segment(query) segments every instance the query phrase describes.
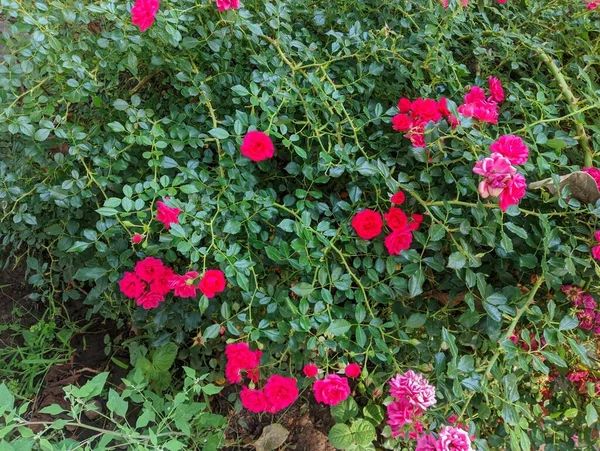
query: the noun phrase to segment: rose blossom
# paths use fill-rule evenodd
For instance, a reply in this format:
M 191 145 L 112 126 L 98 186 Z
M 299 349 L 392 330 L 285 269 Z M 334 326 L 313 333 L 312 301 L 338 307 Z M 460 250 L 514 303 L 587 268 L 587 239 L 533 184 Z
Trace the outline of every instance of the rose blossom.
M 133 244 L 138 244 L 142 242 L 144 237 L 140 234 L 139 233 L 135 233 L 131 240 Z
M 196 292 L 198 288 L 193 281 L 199 277 L 199 273 L 195 271 L 190 271 L 183 275 L 174 275 L 169 282 L 170 288 L 174 290 L 174 294 L 179 297 L 184 298 L 191 298 L 196 296 Z
M 361 372 L 361 368 L 358 364 L 354 363 L 350 364 L 345 367 L 345 375 L 352 378 L 357 378 L 360 376 Z
M 240 396 L 243 407 L 253 412 L 265 412 L 268 407 L 268 402 L 263 390 L 250 389 L 245 385 L 240 392 Z
M 413 238 L 412 233 L 410 229 L 406 228 L 406 229 L 395 231 L 388 235 L 384 240 L 384 244 L 390 255 L 398 255 L 404 250 L 409 249 Z
M 436 404 L 435 392 L 435 387 L 429 384 L 428 380 L 422 375 L 411 370 L 407 370 L 404 374 L 397 374 L 390 382 L 390 394 L 399 399 L 407 397 L 409 402 L 422 410 L 426 410 L 427 408 Z
M 126 297 L 133 298 L 137 298 L 143 294 L 146 288 L 145 283 L 140 280 L 133 272 L 125 272 L 124 276 L 119 282 L 119 286 L 120 290 Z
M 435 445 L 437 442 L 436 438 L 431 434 L 427 434 L 418 439 L 417 444 L 415 451 L 436 451 Z
M 517 165 L 525 163 L 527 161 L 529 154 L 529 150 L 521 138 L 514 135 L 504 135 L 490 145 L 490 149 L 493 153 L 497 153 L 503 156 L 509 160 L 511 164 Z
M 599 260 L 600 260 L 600 245 L 592 247 L 591 252 L 594 259 Z
M 441 119 L 442 115 L 439 110 L 438 104 L 435 100 L 419 98 L 412 102 L 411 114 L 411 118 L 420 122 L 424 125 L 431 121 L 437 121 Z
M 168 230 L 172 224 L 178 224 L 179 222 L 178 217 L 181 211 L 179 208 L 175 208 L 167 206 L 163 201 L 157 201 L 157 212 L 156 219 L 164 224 L 164 227 Z
M 438 433 L 438 439 L 435 445 L 435 451 L 471 451 L 471 440 L 468 434 L 465 430 L 451 426 L 446 426 Z
M 392 437 L 396 437 L 400 435 L 400 430 L 404 425 L 413 423 L 415 417 L 419 416 L 422 413 L 420 409 L 409 402 L 408 398 L 404 397 L 396 401 L 393 402 L 387 406 L 387 424 L 392 428 Z
M 246 371 L 251 380 L 258 383 L 258 368 L 262 355 L 262 351 L 259 350 L 251 351 L 248 344 L 241 342 L 243 343 L 228 344 L 225 349 L 226 361 L 225 373 L 227 380 L 231 383 L 238 383 L 242 381 L 241 372 L 242 370 Z
M 405 213 L 399 208 L 395 207 L 391 207 L 388 213 L 384 214 L 384 216 L 388 226 L 394 231 L 397 231 L 405 229 L 408 223 L 408 219 Z
M 218 270 L 209 270 L 205 272 L 199 284 L 199 288 L 203 294 L 209 298 L 213 298 L 216 294 L 221 292 L 225 290 L 226 284 L 226 280 L 224 275 L 222 271 Z
M 367 209 L 365 209 L 355 215 L 351 223 L 357 234 L 361 238 L 366 240 L 371 239 L 377 236 L 381 233 L 383 226 L 383 222 L 380 214 L 374 211 Z
M 518 204 L 520 200 L 524 197 L 526 190 L 526 186 L 527 186 L 525 178 L 519 173 L 515 173 L 508 181 L 505 189 L 501 192 L 499 205 L 502 210 L 506 211 L 509 206 Z
M 244 138 L 240 150 L 243 155 L 256 162 L 262 161 L 273 157 L 275 149 L 270 137 L 266 133 L 259 131 L 249 131 Z
M 404 97 L 399 100 L 398 107 L 400 113 L 407 113 L 411 110 L 412 102 L 407 98 Z
M 167 294 L 171 289 L 170 282 L 174 275 L 174 273 L 172 269 L 165 267 L 164 266 L 162 272 L 158 274 L 150 284 L 150 291 L 161 294 Z
M 296 379 L 277 375 L 272 375 L 265 385 L 263 390 L 268 402 L 268 411 L 271 413 L 275 413 L 288 407 L 295 402 L 298 397 L 299 393 L 297 386 Z
M 136 302 L 137 305 L 142 307 L 147 310 L 149 309 L 158 307 L 159 304 L 165 300 L 164 295 L 159 293 L 153 292 L 146 292 L 137 299 Z
M 330 374 L 323 379 L 317 380 L 313 383 L 313 391 L 317 402 L 335 406 L 349 397 L 351 391 L 347 379 L 334 374 Z
M 217 8 L 218 6 L 218 11 L 222 11 L 230 9 L 239 9 L 239 0 L 216 0 Z
M 405 195 L 402 191 L 398 191 L 391 197 L 391 201 L 393 204 L 400 205 L 404 203 L 405 199 Z
M 393 129 L 400 132 L 406 132 L 410 130 L 412 126 L 412 121 L 407 114 L 398 114 L 393 117 L 392 120 Z
M 596 168 L 592 167 L 585 167 L 581 169 L 583 170 L 582 171 L 587 173 L 594 179 L 596 183 L 600 190 L 600 170 Z
M 159 0 L 136 0 L 134 5 L 131 10 L 132 16 L 132 23 L 138 26 L 141 32 L 143 32 L 149 28 L 153 23 L 159 8 Z
M 319 371 L 318 367 L 314 364 L 306 364 L 303 369 L 303 373 L 304 373 L 306 377 L 311 378 L 315 377 L 318 373 Z
M 146 257 L 145 259 L 137 262 L 135 266 L 135 273 L 137 277 L 146 282 L 150 283 L 162 275 L 165 269 L 165 267 L 162 262 L 162 261 L 154 257 Z
M 489 77 L 488 82 L 491 94 L 490 100 L 499 103 L 504 100 L 504 91 L 501 83 L 499 79 L 494 77 Z

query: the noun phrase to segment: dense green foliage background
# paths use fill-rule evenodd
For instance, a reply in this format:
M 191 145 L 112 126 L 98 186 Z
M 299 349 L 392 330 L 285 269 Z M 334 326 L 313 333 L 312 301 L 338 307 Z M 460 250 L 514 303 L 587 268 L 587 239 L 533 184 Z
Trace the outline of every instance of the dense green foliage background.
M 529 182 L 564 175 L 597 158 L 599 35 L 598 14 L 576 1 L 509 0 L 507 5 L 482 0 L 444 10 L 436 1 L 245 2 L 242 9 L 219 14 L 213 4 L 191 0 L 163 1 L 155 24 L 143 35 L 131 25 L 128 2 L 59 0 L 28 5 L 19 0 L 2 0 L 0 12 L 9 20 L 4 60 L 0 68 L 0 130 L 3 142 L 0 165 L 0 235 L 8 259 L 25 258 L 40 302 L 61 297 L 64 302 L 86 302 L 93 312 L 142 328 L 148 348 L 176 342 L 179 357 L 197 369 L 212 369 L 211 381 L 223 375 L 219 354 L 230 337 L 260 343 L 275 370 L 296 374 L 309 357 L 323 366 L 351 358 L 363 363 L 369 372 L 358 392 L 368 398 L 394 373 L 410 367 L 427 373 L 442 395 L 434 412 L 441 420 L 456 412 L 472 429 L 480 449 L 572 449 L 571 434 L 578 433 L 581 444 L 596 441 L 596 395 L 580 396 L 564 380 L 542 412 L 539 389 L 550 370 L 563 374 L 579 365 L 597 371 L 593 339 L 579 330 L 559 287 L 573 282 L 597 293 L 600 266 L 588 254 L 600 212 L 598 205 L 582 205 L 566 191 L 555 197 L 534 190 L 504 215 L 494 204 L 479 201 L 472 165 L 502 133 L 521 135 L 533 152 L 523 170 Z M 500 78 L 506 91 L 498 126 L 476 126 L 468 119 L 455 131 L 442 124 L 429 131 L 427 151 L 415 148 L 389 125 L 399 97 L 447 97 L 459 105 L 468 85 L 483 85 L 490 75 Z M 160 256 L 179 271 L 221 268 L 230 286 L 218 299 L 171 299 L 152 312 L 140 310 L 118 292 L 117 280 L 145 255 Z M 389 257 L 380 239 L 368 243 L 356 238 L 349 221 L 359 209 L 388 210 L 390 195 L 400 189 L 407 193 L 406 211 L 427 215 L 410 251 Z M 255 164 L 240 155 L 239 144 L 250 126 L 268 132 L 276 144 L 275 159 Z M 181 224 L 166 231 L 153 218 L 156 201 L 167 197 L 182 208 Z M 508 339 L 516 329 L 547 340 L 543 353 L 521 350 Z M 141 248 L 133 248 L 129 240 L 136 231 L 148 237 Z M 189 347 L 199 332 L 204 346 Z

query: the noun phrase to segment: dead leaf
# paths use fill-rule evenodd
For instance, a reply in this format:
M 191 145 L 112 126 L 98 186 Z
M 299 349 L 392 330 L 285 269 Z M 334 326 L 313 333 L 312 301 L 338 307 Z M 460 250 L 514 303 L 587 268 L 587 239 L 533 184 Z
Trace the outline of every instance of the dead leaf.
M 256 451 L 273 451 L 275 450 L 285 443 L 289 435 L 289 432 L 286 428 L 279 424 L 272 424 L 264 428 L 262 433 L 258 440 L 253 445 L 256 449 Z
M 559 185 L 561 190 L 566 186 L 569 185 L 573 197 L 586 204 L 595 204 L 598 199 L 600 199 L 600 192 L 596 182 L 591 175 L 582 171 L 577 171 L 570 174 L 560 177 Z M 529 184 L 529 189 L 546 189 L 552 194 L 558 194 L 551 177 L 540 181 Z

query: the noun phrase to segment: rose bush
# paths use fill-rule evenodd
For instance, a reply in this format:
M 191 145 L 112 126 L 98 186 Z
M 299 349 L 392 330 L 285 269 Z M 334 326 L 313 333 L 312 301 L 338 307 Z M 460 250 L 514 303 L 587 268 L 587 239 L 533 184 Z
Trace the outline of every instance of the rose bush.
M 7 260 L 25 259 L 38 301 L 85 302 L 91 314 L 115 319 L 138 330 L 151 348 L 175 342 L 180 362 L 210 374 L 209 381 L 240 383 L 242 404 L 254 412 L 284 409 L 301 393 L 333 406 L 353 396 L 385 405 L 397 420 L 416 409 L 406 398 L 380 397 L 390 377 L 409 369 L 424 373 L 437 390 L 421 432 L 396 429 L 375 420 L 381 445 L 392 449 L 402 442 L 425 449 L 463 449 L 470 440 L 477 449 L 573 449 L 573 437 L 584 448 L 597 440 L 598 371 L 594 331 L 578 328 L 583 317 L 560 287 L 571 284 L 597 298 L 600 267 L 592 256 L 600 205 L 580 202 L 558 177 L 597 164 L 598 63 L 597 58 L 598 12 L 582 1 L 418 1 L 255 2 L 178 0 L 141 2 L 132 12 L 132 2 L 64 0 L 26 4 L 17 0 L 3 0 L 0 12 L 8 21 L 0 80 L 0 128 L 3 138 L 0 166 L 0 233 Z M 526 183 L 551 177 L 558 194 L 526 189 Z M 362 369 L 356 382 L 336 374 L 355 362 Z M 444 426 L 453 413 L 465 429 Z M 226 344 L 244 345 L 234 353 Z

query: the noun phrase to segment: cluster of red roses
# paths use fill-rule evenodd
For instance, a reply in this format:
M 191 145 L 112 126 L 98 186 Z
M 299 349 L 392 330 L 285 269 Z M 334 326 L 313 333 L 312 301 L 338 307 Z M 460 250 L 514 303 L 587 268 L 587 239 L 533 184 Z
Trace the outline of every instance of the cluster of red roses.
M 165 301 L 165 296 L 172 290 L 176 296 L 184 298 L 194 297 L 198 289 L 210 299 L 224 290 L 226 285 L 224 274 L 219 270 L 208 270 L 201 279 L 198 272 L 190 271 L 183 275 L 177 275 L 159 259 L 152 257 L 148 257 L 136 263 L 134 272 L 125 272 L 124 276 L 119 282 L 120 291 L 126 296 L 136 300 L 136 304 L 146 309 L 156 308 L 161 303 Z M 198 285 L 193 283 L 200 278 Z
M 405 137 L 409 139 L 414 147 L 422 148 L 426 146 L 424 131 L 427 124 L 431 122 L 436 123 L 444 118 L 455 129 L 460 121 L 449 111 L 446 98 L 442 97 L 439 101 L 419 98 L 411 102 L 408 98 L 402 97 L 398 104 L 399 113 L 392 118 L 392 125 L 394 130 L 405 133 Z M 480 121 L 496 124 L 498 117 L 498 104 L 504 100 L 504 93 L 501 82 L 495 76 L 488 79 L 491 94 L 487 99 L 483 90 L 477 86 L 473 86 L 465 96 L 463 104 L 458 107 L 458 112 L 465 117 L 472 117 Z
M 578 392 L 585 395 L 589 393 L 588 384 L 593 384 L 596 395 L 600 395 L 600 377 L 592 373 L 587 370 L 578 370 L 567 373 L 567 377 L 574 385 Z
M 296 379 L 277 375 L 271 375 L 262 389 L 250 388 L 244 385 L 240 393 L 241 402 L 244 407 L 253 412 L 260 412 L 275 413 L 288 407 L 295 402 L 299 394 Z M 233 384 L 242 382 L 242 371 L 244 371 L 252 382 L 258 383 L 260 375 L 259 368 L 262 351 L 258 350 L 251 351 L 247 343 L 227 344 L 225 351 L 227 361 L 225 372 L 227 380 Z
M 395 207 L 391 207 L 388 213 L 384 215 L 387 225 L 393 231 L 385 238 L 384 243 L 388 251 L 392 255 L 398 255 L 404 250 L 409 249 L 413 239 L 412 232 L 418 229 L 423 220 L 423 216 L 419 214 L 413 214 L 410 222 L 402 209 Z M 369 209 L 365 209 L 355 215 L 351 223 L 357 234 L 362 239 L 369 240 L 376 237 L 382 232 L 384 224 L 380 213 L 374 211 Z M 398 205 L 403 203 L 405 199 L 405 194 L 400 191 L 391 197 L 391 203 Z
M 591 294 L 585 292 L 579 287 L 572 285 L 565 285 L 561 287 L 561 289 L 571 303 L 572 307 L 576 310 L 576 314 L 579 322 L 579 328 L 585 330 L 593 330 L 595 334 L 600 334 L 600 312 L 597 308 L 597 303 Z M 600 231 L 596 233 L 600 236 Z
M 438 122 L 444 117 L 453 128 L 459 124 L 457 118 L 451 114 L 447 107 L 447 98 L 442 98 L 437 102 L 431 99 L 425 99 L 419 98 L 411 102 L 409 99 L 402 97 L 399 102 L 398 107 L 400 114 L 395 115 L 392 119 L 393 128 L 397 131 L 406 133 L 405 137 L 409 139 L 414 147 L 426 147 L 424 134 L 425 126 L 430 122 Z
M 350 396 L 351 392 L 347 377 L 358 378 L 361 372 L 361 367 L 355 363 L 351 363 L 345 367 L 344 371 L 345 377 L 334 374 L 328 374 L 322 379 L 315 380 L 313 384 L 313 390 L 316 401 L 327 405 L 334 406 L 345 400 Z M 314 378 L 320 373 L 319 368 L 313 364 L 308 364 L 303 367 L 303 372 L 307 378 Z

